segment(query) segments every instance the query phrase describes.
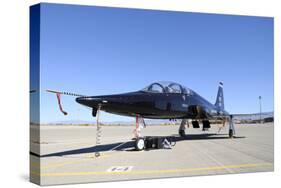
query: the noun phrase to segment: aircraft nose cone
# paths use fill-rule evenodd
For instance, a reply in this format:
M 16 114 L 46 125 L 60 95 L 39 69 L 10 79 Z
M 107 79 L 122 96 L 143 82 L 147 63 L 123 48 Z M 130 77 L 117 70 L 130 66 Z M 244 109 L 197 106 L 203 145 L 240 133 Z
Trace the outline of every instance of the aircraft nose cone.
M 85 104 L 87 100 L 86 101 L 85 97 L 77 97 L 76 100 L 77 103 L 81 104 Z
M 90 97 L 78 97 L 77 99 L 76 97 L 76 102 L 78 102 L 80 104 L 86 105 L 93 102 L 99 102 L 99 99 L 97 99 Z
M 80 104 L 92 107 L 97 105 L 103 102 L 101 98 L 97 97 L 78 97 L 77 99 L 76 97 L 76 102 Z

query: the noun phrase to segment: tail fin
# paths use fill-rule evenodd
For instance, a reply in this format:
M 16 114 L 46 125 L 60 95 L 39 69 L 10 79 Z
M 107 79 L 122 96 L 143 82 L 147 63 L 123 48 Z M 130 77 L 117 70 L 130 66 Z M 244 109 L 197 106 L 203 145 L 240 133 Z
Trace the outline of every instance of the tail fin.
M 220 81 L 219 86 L 216 100 L 215 105 L 217 107 L 221 110 L 224 110 L 224 102 L 223 87 L 223 83 L 221 82 Z

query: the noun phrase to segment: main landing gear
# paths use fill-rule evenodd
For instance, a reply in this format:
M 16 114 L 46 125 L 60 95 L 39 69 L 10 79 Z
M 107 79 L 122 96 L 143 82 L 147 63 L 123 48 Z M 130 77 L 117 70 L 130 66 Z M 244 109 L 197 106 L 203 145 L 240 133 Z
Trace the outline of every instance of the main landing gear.
M 183 137 L 185 137 L 186 134 L 185 133 L 186 126 L 187 120 L 185 119 L 184 118 L 181 122 L 179 129 L 179 131 L 178 131 L 180 136 Z
M 228 120 L 229 124 L 229 130 L 228 132 L 229 138 L 233 138 L 235 135 L 235 128 L 233 120 L 233 116 L 231 114 L 230 116 L 223 120 L 223 122 L 222 127 L 219 127 L 218 133 L 220 132 L 223 127 L 224 127 L 227 120 Z M 186 127 L 186 123 L 188 126 L 188 120 L 184 119 L 183 119 L 181 123 L 178 131 L 180 136 L 183 137 L 185 137 L 186 136 L 185 131 Z M 202 131 L 205 131 L 211 128 L 209 120 L 202 120 Z M 192 121 L 193 128 L 200 128 L 199 123 L 198 121 Z
M 233 138 L 235 134 L 235 129 L 233 121 L 233 117 L 234 116 L 230 115 L 229 120 L 229 138 Z

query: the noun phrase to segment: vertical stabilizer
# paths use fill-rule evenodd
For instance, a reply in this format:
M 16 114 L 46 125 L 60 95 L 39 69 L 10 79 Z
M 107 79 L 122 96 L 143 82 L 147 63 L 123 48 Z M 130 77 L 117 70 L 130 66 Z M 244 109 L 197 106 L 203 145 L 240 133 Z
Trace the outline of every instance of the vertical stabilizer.
M 224 110 L 224 102 L 223 87 L 223 83 L 221 82 L 220 81 L 219 86 L 216 100 L 215 105 L 217 107 L 221 110 Z

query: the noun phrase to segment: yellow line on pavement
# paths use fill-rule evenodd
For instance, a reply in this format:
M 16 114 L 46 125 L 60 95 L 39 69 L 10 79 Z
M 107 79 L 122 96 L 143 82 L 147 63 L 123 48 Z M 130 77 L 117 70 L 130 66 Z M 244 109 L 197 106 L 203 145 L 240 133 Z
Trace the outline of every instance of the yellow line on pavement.
M 271 166 L 274 164 L 270 163 L 257 163 L 253 164 L 244 164 L 236 165 L 216 166 L 206 167 L 196 168 L 178 169 L 174 169 L 154 170 L 140 170 L 124 172 L 106 172 L 108 171 L 100 172 L 72 172 L 52 173 L 42 173 L 32 172 L 33 175 L 42 176 L 40 177 L 60 176 L 75 176 L 94 175 L 114 175 L 141 174 L 154 174 L 173 173 L 182 173 L 200 171 L 220 170 L 231 169 L 247 168 L 251 168 L 267 166 Z

